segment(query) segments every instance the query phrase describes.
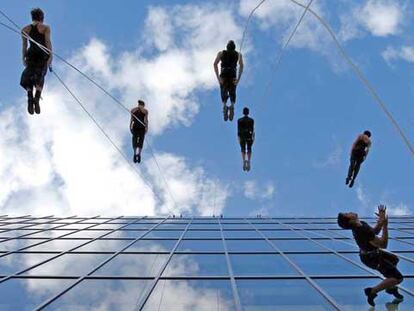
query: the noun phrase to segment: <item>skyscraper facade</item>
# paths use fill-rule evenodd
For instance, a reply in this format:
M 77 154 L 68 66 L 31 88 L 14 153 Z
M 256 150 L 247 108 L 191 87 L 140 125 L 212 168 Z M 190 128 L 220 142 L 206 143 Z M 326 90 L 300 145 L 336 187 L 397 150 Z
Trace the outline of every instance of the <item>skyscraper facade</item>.
M 210 310 L 369 310 L 362 289 L 379 282 L 381 276 L 360 262 L 357 249 L 350 231 L 339 230 L 335 218 L 287 218 L 155 217 L 33 217 L 29 216 L 13 217 L 0 215 L 0 310 Z M 392 297 L 382 292 L 376 300 L 378 310 L 414 310 L 414 218 L 408 217 L 390 218 L 390 235 L 389 250 L 401 256 L 399 266 L 405 277 L 401 290 L 406 299 L 398 305 L 392 303 Z M 366 222 L 376 222 L 369 217 Z

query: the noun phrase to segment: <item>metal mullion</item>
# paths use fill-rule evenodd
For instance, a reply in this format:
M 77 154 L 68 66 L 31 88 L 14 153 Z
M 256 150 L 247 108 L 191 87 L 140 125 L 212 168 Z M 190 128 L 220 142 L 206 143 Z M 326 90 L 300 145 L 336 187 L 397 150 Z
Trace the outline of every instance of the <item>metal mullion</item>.
M 333 298 L 321 288 L 320 288 L 318 284 L 314 281 L 298 266 L 282 251 L 275 245 L 259 230 L 249 221 L 245 219 L 245 221 L 249 223 L 267 242 L 274 249 L 279 252 L 279 253 L 297 272 L 303 276 L 304 276 L 307 281 L 315 290 L 319 292 L 332 307 L 337 310 L 339 311 L 343 310 L 341 308 Z
M 10 238 L 7 238 L 7 239 L 0 242 L 0 243 L 16 239 L 20 239 L 27 236 L 43 232 L 57 228 L 61 227 L 63 225 L 61 225 L 52 228 L 40 229 L 37 231 L 33 232 Z M 50 224 L 57 220 L 54 219 L 53 220 L 48 222 L 42 223 L 30 224 L 32 225 L 24 226 L 27 228 L 32 226 L 39 225 Z M 72 216 L 69 216 L 61 219 L 68 219 L 74 217 Z M 23 228 L 13 229 L 11 231 L 23 229 L 25 227 L 21 227 Z M 95 218 L 99 216 L 96 216 L 92 218 Z M 78 222 L 80 222 L 84 220 L 83 218 L 82 220 Z M 48 216 L 48 217 L 52 217 L 53 215 L 52 216 Z M 66 225 L 65 223 L 64 227 Z M 76 221 L 75 223 L 77 223 Z
M 161 220 L 161 221 L 150 228 L 144 233 L 139 237 L 132 241 L 127 245 L 117 252 L 109 257 L 94 268 L 89 272 L 81 277 L 80 277 L 73 283 L 65 288 L 60 292 L 42 303 L 37 307 L 33 310 L 42 310 L 71 289 L 82 281 L 88 276 L 89 276 L 113 259 L 121 253 L 126 249 L 139 240 L 168 219 L 168 215 L 167 217 Z M 125 224 L 126 225 L 121 227 L 124 227 L 136 223 L 145 217 L 141 217 L 140 219 L 136 218 L 133 222 Z M 113 219 L 107 220 L 112 221 Z
M 42 239 L 42 241 L 34 244 L 29 245 L 13 251 L 9 251 L 0 255 L 0 258 L 14 253 L 18 253 L 22 251 L 51 241 L 56 240 L 62 237 L 79 232 L 84 230 L 88 230 L 88 229 L 101 224 L 100 222 L 99 224 L 95 224 L 81 229 L 76 229 L 75 231 L 67 233 L 63 235 L 52 238 L 46 239 Z M 100 216 L 96 216 L 88 218 L 82 219 L 81 219 L 71 224 L 75 224 L 83 222 L 85 220 L 97 218 Z M 50 229 L 45 229 L 37 233 L 43 232 L 48 230 Z M 23 240 L 25 239 L 20 239 Z
M 6 277 L 0 279 L 0 283 L 2 283 L 13 277 L 13 276 L 21 274 L 26 272 L 41 265 L 51 261 L 81 247 L 82 247 L 90 243 L 117 230 L 118 229 L 115 229 L 111 232 L 110 230 L 109 232 L 102 235 L 82 244 L 72 248 L 66 251 L 60 252 L 57 255 L 47 259 L 30 267 L 24 269 L 20 271 Z M 108 220 L 102 223 L 103 224 L 115 219 L 123 218 L 121 216 L 112 219 L 108 219 Z M 135 223 L 136 222 L 143 218 L 139 218 L 141 219 L 135 219 Z M 129 223 L 125 225 L 125 226 L 129 225 Z M 86 229 L 87 228 L 83 228 L 82 230 Z
M 150 296 L 154 290 L 161 276 L 165 270 L 172 258 L 175 252 L 178 247 L 191 224 L 193 220 L 192 218 L 191 218 L 180 236 L 180 237 L 170 252 L 168 257 L 164 264 L 161 266 L 160 270 L 149 286 L 145 293 L 141 293 L 140 297 L 142 297 L 138 303 L 134 310 L 139 310 L 141 311 L 148 300 Z
M 375 272 L 367 267 L 337 252 L 337 251 L 330 248 L 312 239 L 312 238 L 302 234 L 303 236 L 308 238 L 311 241 L 326 249 L 330 251 L 337 256 L 364 270 L 371 274 L 376 276 L 383 280 L 386 278 L 380 274 L 381 273 Z M 401 286 L 398 287 L 410 295 L 414 297 L 414 292 Z M 308 231 L 303 229 L 302 229 L 301 231 Z M 290 226 L 288 227 L 294 227 L 292 226 L 288 225 Z
M 16 228 L 10 229 L 11 228 L 0 229 L 1 230 L 0 234 L 11 231 L 24 229 L 37 225 L 39 225 L 39 223 L 33 223 L 35 224 L 31 224 Z M 16 225 L 26 223 L 31 221 L 34 219 L 30 218 L 32 219 L 27 219 L 23 221 L 18 222 L 9 224 L 7 225 Z M 53 215 L 49 215 L 51 216 L 47 216 L 39 218 L 37 219 L 45 219 L 55 216 Z M 14 238 L 7 238 L 9 240 Z M 47 222 L 45 224 L 49 223 L 51 222 Z M 55 220 L 54 218 L 52 222 Z
M 239 295 L 237 285 L 235 280 L 231 262 L 228 250 L 226 241 L 224 237 L 223 226 L 221 222 L 220 218 L 218 218 L 218 222 L 220 230 L 221 238 L 222 241 L 225 254 L 228 271 L 230 277 L 230 281 L 232 289 L 234 301 L 236 309 L 236 311 L 241 311 L 242 309 Z

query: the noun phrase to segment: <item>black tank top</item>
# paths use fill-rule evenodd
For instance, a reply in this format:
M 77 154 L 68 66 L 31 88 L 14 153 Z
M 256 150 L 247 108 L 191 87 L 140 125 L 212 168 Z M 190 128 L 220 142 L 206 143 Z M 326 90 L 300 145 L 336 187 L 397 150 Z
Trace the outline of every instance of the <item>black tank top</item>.
M 236 70 L 239 57 L 239 53 L 236 51 L 230 51 L 224 50 L 222 51 L 221 60 L 221 68 L 223 69 L 227 69 Z
M 360 153 L 365 152 L 365 150 L 368 146 L 368 145 L 363 139 L 359 139 L 356 143 L 354 149 L 354 153 Z
M 28 50 L 28 55 L 30 60 L 44 61 L 48 59 L 49 55 L 38 46 L 34 43 L 30 41 L 30 46 Z M 45 46 L 46 40 L 45 35 L 39 32 L 37 25 L 31 25 L 29 36 L 35 41 L 44 46 Z
M 145 121 L 145 113 L 140 110 L 142 109 L 137 108 L 131 113 L 139 120 L 138 122 L 135 118 L 134 124 L 134 128 L 136 129 L 140 129 L 145 128 L 144 123 L 145 125 L 144 119 Z M 140 121 L 142 122 L 139 122 Z

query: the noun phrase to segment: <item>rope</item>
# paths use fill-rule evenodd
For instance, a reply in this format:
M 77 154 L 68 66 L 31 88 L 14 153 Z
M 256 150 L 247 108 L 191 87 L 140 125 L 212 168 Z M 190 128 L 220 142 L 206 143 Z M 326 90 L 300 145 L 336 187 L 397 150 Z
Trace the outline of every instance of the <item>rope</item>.
M 31 38 L 28 34 L 20 32 L 20 27 L 0 9 L 0 14 L 3 16 L 16 27 L 19 31 L 17 31 L 9 26 L 5 24 L 0 22 L 0 25 L 4 26 L 10 30 L 22 35 L 31 42 L 35 44 L 40 48 L 47 54 L 52 54 L 67 65 L 76 71 L 97 87 L 108 96 L 116 103 L 126 111 L 128 112 L 128 114 L 145 127 L 145 124 L 134 115 L 131 112 L 125 105 L 94 80 L 75 66 L 62 57 L 58 54 L 50 50 L 46 47 L 37 42 Z M 147 144 L 150 152 L 162 178 L 166 186 L 167 191 L 172 199 L 177 208 L 177 204 L 175 198 L 172 193 L 170 189 L 169 185 L 163 174 L 160 166 L 158 162 L 155 154 L 151 146 L 150 140 L 147 137 Z

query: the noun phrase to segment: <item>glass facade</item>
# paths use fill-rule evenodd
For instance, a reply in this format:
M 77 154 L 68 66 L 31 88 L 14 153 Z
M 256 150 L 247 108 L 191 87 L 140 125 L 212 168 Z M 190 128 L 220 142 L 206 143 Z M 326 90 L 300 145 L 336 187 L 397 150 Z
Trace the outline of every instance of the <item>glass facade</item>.
M 358 256 L 358 250 L 350 232 L 339 229 L 334 218 L 219 218 L 215 217 L 191 218 L 118 217 L 114 218 L 46 217 L 22 217 L 0 216 L 0 310 L 212 310 L 369 310 L 362 288 L 379 283 L 381 276 L 361 263 Z M 406 300 L 398 305 L 392 303 L 392 297 L 383 292 L 376 298 L 377 310 L 414 310 L 414 217 L 390 218 L 390 235 L 389 250 L 400 256 L 399 269 L 406 276 L 401 288 Z M 367 218 L 367 222 L 374 223 L 375 219 Z

